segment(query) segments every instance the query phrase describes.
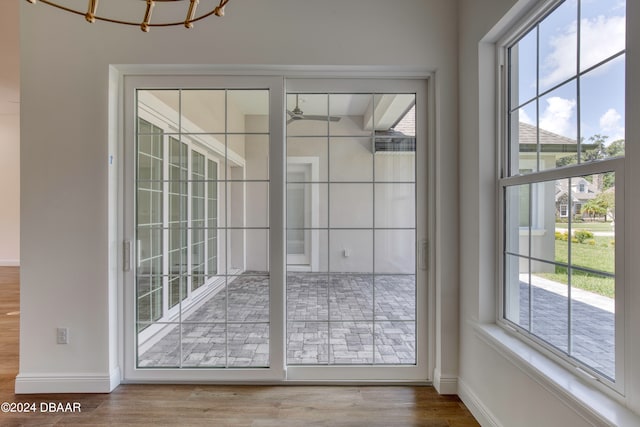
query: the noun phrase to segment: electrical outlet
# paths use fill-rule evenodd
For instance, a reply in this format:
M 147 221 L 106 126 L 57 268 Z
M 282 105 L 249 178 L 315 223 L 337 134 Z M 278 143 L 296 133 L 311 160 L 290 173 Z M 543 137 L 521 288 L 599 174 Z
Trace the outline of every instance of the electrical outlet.
M 69 341 L 68 328 L 57 328 L 56 334 L 57 338 L 57 344 L 68 344 Z

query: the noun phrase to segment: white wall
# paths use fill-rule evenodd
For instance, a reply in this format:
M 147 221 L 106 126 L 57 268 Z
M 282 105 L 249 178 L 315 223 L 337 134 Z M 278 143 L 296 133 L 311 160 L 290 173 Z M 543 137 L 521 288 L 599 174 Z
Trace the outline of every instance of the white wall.
M 19 71 L 19 3 L 14 1 L 0 3 L 0 56 L 2 64 L 0 68 L 0 266 L 18 266 L 20 261 L 20 150 Z
M 640 375 L 634 362 L 640 355 L 637 334 L 640 323 L 637 313 L 638 294 L 636 285 L 640 278 L 637 259 L 640 230 L 636 222 L 627 221 L 627 244 L 625 248 L 627 291 L 622 299 L 626 307 L 626 333 L 625 338 L 627 363 L 624 378 L 626 396 L 618 398 L 620 405 L 607 397 L 593 384 L 531 352 L 517 340 L 510 344 L 529 359 L 524 363 L 490 334 L 485 333 L 496 320 L 497 253 L 496 149 L 495 42 L 501 33 L 517 22 L 536 0 L 460 0 L 459 20 L 460 112 L 460 182 L 465 184 L 460 186 L 460 287 L 461 291 L 460 330 L 461 335 L 459 392 L 464 401 L 485 425 L 520 426 L 560 425 L 565 426 L 600 425 L 606 421 L 614 425 L 640 425 L 639 418 L 624 408 L 640 413 Z M 637 218 L 639 213 L 638 194 L 640 190 L 637 185 L 629 186 L 630 181 L 637 183 L 638 144 L 634 144 L 627 152 L 626 200 L 634 200 L 626 210 L 627 218 Z M 637 27 L 628 26 L 627 49 L 628 75 L 637 75 L 640 64 L 640 47 Z M 632 79 L 627 79 L 627 117 L 632 117 L 640 111 L 638 101 L 639 85 Z M 640 17 L 640 3 L 627 1 L 628 22 L 637 22 Z M 627 122 L 627 140 L 639 131 L 637 120 Z M 504 342 L 509 341 L 509 334 L 494 332 Z M 540 374 L 546 372 L 554 372 L 553 376 Z
M 438 203 L 436 209 L 437 248 L 436 269 L 438 307 L 436 372 L 455 386 L 457 375 L 458 318 L 457 217 L 457 179 L 457 108 L 456 3 L 449 0 L 405 0 L 402 5 L 384 0 L 330 0 L 319 2 L 246 0 L 229 4 L 224 19 L 210 18 L 193 28 L 152 29 L 147 35 L 136 28 L 126 28 L 100 22 L 90 26 L 80 17 L 58 11 L 41 4 L 20 3 L 21 15 L 22 81 L 23 115 L 38 126 L 22 125 L 21 169 L 22 179 L 22 263 L 20 371 L 16 387 L 18 391 L 107 391 L 117 375 L 116 350 L 117 339 L 115 295 L 117 272 L 109 269 L 109 257 L 116 257 L 117 242 L 109 240 L 107 225 L 114 222 L 107 202 L 115 196 L 108 191 L 108 176 L 112 175 L 119 158 L 110 169 L 108 145 L 109 119 L 109 68 L 109 64 L 243 64 L 327 66 L 385 66 L 393 68 L 435 71 L 436 115 L 435 125 Z M 59 325 L 70 328 L 70 345 L 55 345 L 55 328 Z

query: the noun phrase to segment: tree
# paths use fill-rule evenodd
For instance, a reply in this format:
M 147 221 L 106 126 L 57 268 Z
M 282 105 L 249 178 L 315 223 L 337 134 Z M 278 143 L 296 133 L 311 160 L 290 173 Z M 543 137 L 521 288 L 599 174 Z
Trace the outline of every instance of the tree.
M 620 139 L 615 141 L 614 141 L 605 148 L 605 152 L 608 158 L 609 157 L 613 157 L 620 156 L 625 154 L 625 141 L 624 139 Z
M 615 220 L 615 194 L 612 190 L 598 194 L 595 198 L 590 200 L 582 206 L 582 212 L 586 214 L 593 219 L 597 217 L 603 217 L 606 222 L 608 216 Z
M 625 149 L 625 140 L 621 139 L 614 141 L 607 145 L 606 142 L 609 136 L 598 134 L 596 134 L 588 138 L 588 143 L 586 144 L 583 137 L 581 140 L 583 147 L 588 144 L 592 148 L 584 150 L 581 154 L 581 162 L 586 162 L 624 155 Z M 577 153 L 556 158 L 556 167 L 560 167 L 572 164 L 576 164 L 578 156 Z

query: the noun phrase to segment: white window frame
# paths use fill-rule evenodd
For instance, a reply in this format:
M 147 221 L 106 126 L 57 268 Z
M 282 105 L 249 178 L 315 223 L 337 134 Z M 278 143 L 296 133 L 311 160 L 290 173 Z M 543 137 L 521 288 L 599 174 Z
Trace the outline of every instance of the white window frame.
M 596 385 L 599 390 L 617 399 L 621 399 L 625 392 L 625 309 L 625 283 L 624 192 L 625 176 L 624 171 L 625 157 L 613 158 L 524 174 L 509 176 L 509 92 L 508 49 L 565 0 L 548 0 L 534 9 L 511 29 L 496 45 L 498 85 L 498 157 L 499 173 L 497 181 L 498 219 L 498 234 L 497 267 L 498 285 L 497 324 L 523 341 L 534 349 L 549 357 L 563 367 Z M 615 382 L 576 359 L 572 358 L 546 342 L 506 319 L 505 310 L 505 228 L 506 208 L 504 192 L 506 187 L 578 177 L 614 171 L 616 177 L 615 280 Z M 567 217 L 570 212 L 567 206 Z

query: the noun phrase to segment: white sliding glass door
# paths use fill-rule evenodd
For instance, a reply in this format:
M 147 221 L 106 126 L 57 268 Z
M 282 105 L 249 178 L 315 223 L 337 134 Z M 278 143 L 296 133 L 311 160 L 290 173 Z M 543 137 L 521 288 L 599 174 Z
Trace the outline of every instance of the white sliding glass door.
M 134 219 L 124 227 L 131 243 L 131 268 L 126 274 L 125 318 L 127 333 L 125 345 L 126 377 L 130 380 L 281 380 L 285 375 L 282 355 L 283 335 L 280 328 L 282 289 L 273 284 L 282 282 L 284 259 L 271 249 L 273 245 L 282 246 L 282 205 L 272 203 L 283 195 L 272 195 L 272 170 L 281 171 L 280 142 L 283 107 L 278 94 L 282 93 L 282 79 L 148 77 L 128 79 L 125 83 L 126 133 L 126 216 Z M 276 220 L 271 220 L 273 206 Z
M 419 250 L 427 238 L 427 203 L 426 82 L 422 80 L 320 80 L 259 77 L 125 76 L 124 92 L 125 142 L 124 188 L 126 269 L 124 278 L 125 379 L 135 381 L 422 380 L 428 380 L 427 289 L 425 253 Z
M 424 88 L 417 82 L 294 80 L 288 82 L 286 99 L 287 199 L 286 357 L 289 378 L 302 380 L 349 379 L 426 379 L 426 277 L 418 260 L 418 242 L 426 239 L 426 153 Z

